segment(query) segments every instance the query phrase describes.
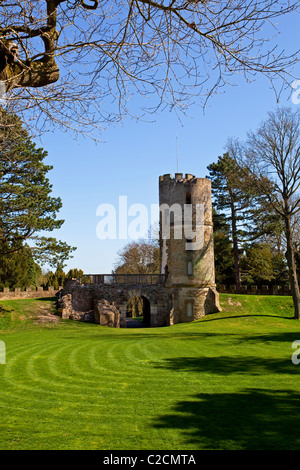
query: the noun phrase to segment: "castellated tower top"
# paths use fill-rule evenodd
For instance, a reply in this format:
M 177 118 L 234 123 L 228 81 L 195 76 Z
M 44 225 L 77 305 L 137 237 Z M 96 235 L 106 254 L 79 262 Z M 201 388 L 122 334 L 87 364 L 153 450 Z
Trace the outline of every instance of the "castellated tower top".
M 166 174 L 159 177 L 159 181 L 161 182 L 166 181 L 175 181 L 184 180 L 189 180 L 195 178 L 195 175 L 189 174 L 185 174 L 185 177 L 183 177 L 183 173 L 175 173 L 175 177 L 173 179 L 171 174 Z

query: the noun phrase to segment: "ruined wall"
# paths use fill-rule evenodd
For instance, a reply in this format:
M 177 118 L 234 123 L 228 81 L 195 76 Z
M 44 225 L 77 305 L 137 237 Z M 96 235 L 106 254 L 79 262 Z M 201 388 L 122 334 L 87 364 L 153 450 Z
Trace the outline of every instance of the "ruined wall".
M 102 299 L 95 302 L 94 309 L 94 322 L 102 326 L 107 326 L 117 328 L 121 327 L 120 318 L 120 313 L 117 308 L 106 300 Z
M 60 305 L 59 311 L 62 317 L 66 319 L 68 318 L 83 321 L 93 321 L 99 323 L 97 319 L 97 308 L 98 301 L 103 300 L 107 301 L 113 308 L 117 309 L 120 314 L 119 326 L 125 326 L 127 307 L 127 303 L 130 297 L 135 296 L 142 296 L 149 300 L 150 304 L 150 326 L 166 326 L 170 324 L 170 320 L 171 300 L 170 291 L 163 286 L 155 285 L 144 286 L 132 285 L 111 285 L 107 284 L 82 286 L 76 281 L 70 281 L 65 284 L 64 288 L 61 292 L 59 301 Z

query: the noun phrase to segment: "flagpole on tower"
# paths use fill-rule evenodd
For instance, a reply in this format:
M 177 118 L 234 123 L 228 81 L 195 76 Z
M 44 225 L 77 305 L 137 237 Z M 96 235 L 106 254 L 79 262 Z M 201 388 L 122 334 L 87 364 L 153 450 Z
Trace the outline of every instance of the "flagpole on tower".
M 178 138 L 176 135 L 176 150 L 177 164 L 177 174 L 179 170 L 178 165 L 179 161 L 178 156 Z

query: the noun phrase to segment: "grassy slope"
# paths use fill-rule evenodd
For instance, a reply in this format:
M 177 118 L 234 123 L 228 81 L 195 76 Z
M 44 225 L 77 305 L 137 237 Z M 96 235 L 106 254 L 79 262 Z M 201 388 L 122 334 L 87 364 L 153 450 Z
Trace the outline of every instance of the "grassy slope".
M 51 300 L 2 301 L 0 313 L 0 338 L 6 345 L 6 365 L 0 365 L 1 400 L 0 449 L 136 449 L 159 450 L 220 449 L 300 449 L 300 426 L 298 417 L 300 410 L 300 365 L 294 365 L 291 360 L 293 341 L 300 340 L 300 323 L 292 319 L 293 312 L 291 298 L 227 295 L 223 294 L 220 299 L 224 310 L 219 314 L 210 315 L 197 322 L 153 329 L 114 329 L 70 321 L 48 322 L 35 322 L 35 316 L 54 308 Z

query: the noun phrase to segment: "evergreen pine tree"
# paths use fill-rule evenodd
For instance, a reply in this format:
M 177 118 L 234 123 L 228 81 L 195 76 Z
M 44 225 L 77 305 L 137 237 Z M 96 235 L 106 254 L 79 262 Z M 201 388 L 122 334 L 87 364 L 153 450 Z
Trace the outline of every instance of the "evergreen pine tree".
M 240 166 L 236 160 L 229 153 L 225 153 L 222 157 L 219 157 L 217 162 L 208 166 L 209 174 L 208 178 L 212 180 L 212 187 L 213 203 L 220 216 L 223 215 L 224 219 L 230 226 L 230 233 L 233 249 L 235 284 L 238 290 L 241 286 L 242 278 L 240 260 L 243 244 L 257 239 L 272 229 L 277 222 L 274 212 L 269 213 L 266 200 L 253 183 L 254 177 L 246 168 Z
M 39 147 L 31 140 L 18 117 L 0 109 L 0 239 L 0 256 L 18 252 L 23 250 L 24 243 L 28 240 L 32 241 L 30 249 L 35 260 L 47 261 L 51 263 L 52 257 L 55 265 L 60 261 L 66 260 L 74 249 L 65 243 L 49 237 L 39 236 L 39 232 L 50 232 L 61 227 L 64 221 L 57 219 L 57 214 L 62 206 L 61 198 L 51 196 L 52 187 L 46 174 L 53 168 L 43 162 L 48 153 Z M 34 281 L 34 268 L 32 264 L 32 275 Z

